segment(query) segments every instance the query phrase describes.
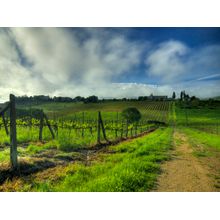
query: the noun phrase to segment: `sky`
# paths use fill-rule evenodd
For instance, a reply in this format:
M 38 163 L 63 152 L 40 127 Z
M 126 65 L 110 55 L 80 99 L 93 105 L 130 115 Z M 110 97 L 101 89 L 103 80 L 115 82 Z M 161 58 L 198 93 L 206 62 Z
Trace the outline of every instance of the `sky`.
M 220 96 L 220 28 L 0 28 L 0 101 L 7 100 L 10 93 L 17 95 L 37 95 L 66 96 L 71 97 L 96 95 L 100 98 L 120 98 L 124 97 L 131 98 L 153 94 L 171 96 L 174 90 L 178 96 L 181 90 L 201 98 Z

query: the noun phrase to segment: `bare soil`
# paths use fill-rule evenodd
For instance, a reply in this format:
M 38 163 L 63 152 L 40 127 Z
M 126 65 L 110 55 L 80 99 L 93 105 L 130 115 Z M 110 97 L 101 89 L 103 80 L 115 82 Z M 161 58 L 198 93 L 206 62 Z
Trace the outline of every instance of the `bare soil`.
M 158 177 L 157 187 L 155 191 L 160 192 L 207 192 L 220 191 L 216 184 L 216 170 L 211 166 L 210 168 L 210 163 L 205 163 L 205 160 L 211 162 L 213 165 L 217 163 L 217 161 L 219 162 L 219 158 L 198 158 L 193 154 L 194 150 L 192 145 L 189 142 L 186 136 L 182 133 L 175 131 L 174 134 L 174 148 L 172 152 L 172 159 L 163 164 L 162 165 L 162 174 Z M 220 164 L 218 163 L 218 167 Z

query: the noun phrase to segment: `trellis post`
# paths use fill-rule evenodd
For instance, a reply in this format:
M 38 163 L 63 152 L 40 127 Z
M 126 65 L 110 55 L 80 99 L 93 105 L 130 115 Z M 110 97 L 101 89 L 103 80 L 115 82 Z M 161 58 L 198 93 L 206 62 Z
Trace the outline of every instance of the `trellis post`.
M 40 120 L 39 133 L 39 140 L 42 141 L 42 137 L 43 127 L 43 120 L 44 120 L 43 116 L 43 112 L 41 109 L 40 116 Z
M 11 165 L 13 170 L 16 170 L 18 168 L 17 155 L 17 142 L 16 125 L 16 117 L 15 100 L 15 96 L 11 94 L 10 95 L 10 159 Z
M 97 143 L 100 144 L 100 138 L 101 140 L 100 135 L 101 126 L 100 123 L 100 112 L 98 112 L 98 116 L 97 129 Z

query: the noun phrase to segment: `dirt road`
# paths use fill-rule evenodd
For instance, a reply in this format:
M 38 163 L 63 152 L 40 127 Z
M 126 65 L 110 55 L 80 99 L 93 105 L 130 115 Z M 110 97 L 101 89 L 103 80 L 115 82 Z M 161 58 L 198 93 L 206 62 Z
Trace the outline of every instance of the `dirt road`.
M 209 167 L 199 161 L 199 159 L 193 155 L 193 149 L 185 135 L 179 132 L 174 132 L 174 149 L 172 153 L 172 159 L 162 165 L 162 174 L 158 177 L 157 189 L 154 191 L 163 192 L 207 192 L 218 191 L 214 186 L 214 180 L 210 175 L 210 171 Z

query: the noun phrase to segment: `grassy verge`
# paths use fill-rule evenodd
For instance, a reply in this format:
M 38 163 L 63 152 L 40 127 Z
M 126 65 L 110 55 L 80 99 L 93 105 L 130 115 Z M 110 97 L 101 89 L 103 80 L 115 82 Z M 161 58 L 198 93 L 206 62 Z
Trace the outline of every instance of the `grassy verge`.
M 128 191 L 147 191 L 153 188 L 157 176 L 160 172 L 160 167 L 159 163 L 170 158 L 168 151 L 171 147 L 171 138 L 172 128 L 166 128 L 164 129 L 159 129 L 153 133 L 152 133 L 147 136 L 140 138 L 111 147 L 107 150 L 114 153 L 105 153 L 99 154 L 97 158 L 91 162 L 90 166 L 87 166 L 82 163 L 75 163 L 67 167 L 66 175 L 61 175 L 62 177 L 55 181 L 49 179 L 46 181 L 35 181 L 31 188 L 27 191 L 96 191 L 117 191 L 121 192 Z M 28 190 L 26 186 L 24 190 Z
M 219 135 L 212 134 L 195 129 L 191 128 L 183 127 L 185 128 L 181 128 L 181 132 L 182 131 L 187 134 L 187 135 L 190 139 L 190 141 L 191 141 L 198 144 L 198 143 L 209 146 L 210 147 L 216 148 L 216 149 L 220 150 L 220 139 Z

